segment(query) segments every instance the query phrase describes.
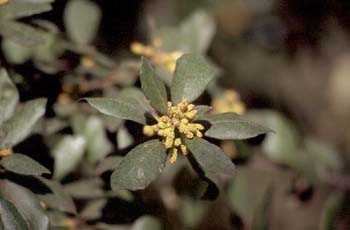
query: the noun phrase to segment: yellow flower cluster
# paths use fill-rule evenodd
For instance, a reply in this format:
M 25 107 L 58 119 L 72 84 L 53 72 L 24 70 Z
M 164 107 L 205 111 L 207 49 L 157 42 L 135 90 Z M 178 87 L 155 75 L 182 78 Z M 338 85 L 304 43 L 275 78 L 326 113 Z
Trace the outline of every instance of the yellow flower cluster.
M 2 149 L 4 150 L 0 150 L 0 157 L 5 157 L 11 155 L 13 153 L 12 149 Z
M 214 99 L 212 103 L 212 113 L 216 113 L 215 114 L 219 113 L 234 112 L 238 114 L 244 114 L 245 110 L 245 106 L 243 102 L 240 100 L 240 96 L 239 95 L 236 91 L 232 90 L 226 90 L 223 94 L 223 95 L 219 97 Z
M 176 64 L 177 59 L 181 57 L 183 53 L 178 51 L 170 52 L 165 52 L 160 50 L 161 42 L 159 39 L 155 39 L 152 43 L 152 45 L 144 45 L 138 42 L 135 42 L 131 44 L 131 48 L 130 48 L 133 53 L 137 55 L 141 55 L 150 58 L 154 64 L 159 65 L 164 65 L 172 74 L 175 70 Z
M 195 106 L 193 104 L 189 104 L 185 99 L 175 106 L 173 106 L 171 102 L 168 102 L 168 114 L 157 118 L 157 124 L 153 125 L 145 125 L 143 131 L 146 136 L 152 136 L 156 135 L 161 137 L 163 143 L 167 149 L 170 149 L 171 154 L 170 163 L 175 163 L 179 150 L 185 155 L 187 155 L 188 151 L 181 138 L 186 138 L 191 139 L 196 136 L 197 137 L 202 137 L 203 135 L 201 131 L 204 130 L 204 126 L 198 123 L 192 123 L 197 114 L 197 110 L 195 110 Z

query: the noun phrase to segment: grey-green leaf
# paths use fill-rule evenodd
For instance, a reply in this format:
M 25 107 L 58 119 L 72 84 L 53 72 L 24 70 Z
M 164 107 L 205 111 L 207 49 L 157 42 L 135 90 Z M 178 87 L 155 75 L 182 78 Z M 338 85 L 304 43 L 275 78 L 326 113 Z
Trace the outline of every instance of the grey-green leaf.
M 51 4 L 47 3 L 39 3 L 27 2 L 19 0 L 11 0 L 6 4 L 1 6 L 0 9 L 0 20 L 12 20 L 30 16 L 44 12 L 50 11 L 52 9 Z
M 134 190 L 144 189 L 146 187 L 159 176 L 165 164 L 167 157 L 166 150 L 163 144 L 158 140 L 151 140 L 137 146 L 133 149 L 125 156 L 123 160 L 117 168 L 113 173 L 111 177 L 111 186 L 113 190 L 125 189 Z
M 165 114 L 167 113 L 167 94 L 165 86 L 163 82 L 156 78 L 153 68 L 150 63 L 146 58 L 142 58 L 142 64 L 140 74 L 140 79 L 143 91 L 146 96 L 150 101 L 153 107 L 159 111 L 160 113 Z
M 218 184 L 220 177 L 224 176 L 225 177 L 229 177 L 233 176 L 234 172 L 234 166 L 229 157 L 225 155 L 219 147 L 201 138 L 196 137 L 192 139 L 185 139 L 185 142 L 190 151 L 201 168 L 204 172 L 205 176 L 216 184 Z
M 12 118 L 6 121 L 0 128 L 0 148 L 10 148 L 14 146 L 25 139 L 31 132 L 34 126 L 40 118 L 44 115 L 46 106 L 46 99 L 36 99 L 25 103 L 15 114 Z
M 77 165 L 79 164 L 83 157 L 84 151 L 86 144 L 86 142 L 84 138 L 80 136 L 75 137 L 73 136 L 66 136 L 61 139 L 53 149 L 52 154 L 55 160 L 54 166 L 54 179 L 61 179 L 74 170 Z
M 14 230 L 29 230 L 27 225 L 25 221 L 14 205 L 13 205 L 8 201 L 0 197 L 0 227 L 1 229 L 1 224 L 5 229 Z
M 0 164 L 0 165 L 8 171 L 23 175 L 33 175 L 50 174 L 50 172 L 47 168 L 43 166 L 26 155 L 16 153 L 5 157 L 1 159 Z
M 10 202 L 17 208 L 19 212 L 25 220 L 28 225 L 28 229 L 43 230 L 47 230 L 49 226 L 49 219 L 40 204 L 40 202 L 36 195 L 26 188 L 16 184 L 7 180 L 0 180 L 0 196 Z
M 7 71 L 4 69 L 0 69 L 0 121 L 0 127 L 3 122 L 11 117 L 14 112 L 19 99 L 19 95 L 17 90 L 15 86 L 12 82 L 8 75 Z
M 181 100 L 186 99 L 191 102 L 197 99 L 205 90 L 210 81 L 215 77 L 215 72 L 210 66 L 203 56 L 196 54 L 186 54 L 178 59 L 171 87 L 171 92 L 172 100 L 173 104 L 178 104 Z
M 259 135 L 267 133 L 272 131 L 272 130 L 244 119 L 238 115 L 234 113 L 222 113 L 224 114 L 206 115 L 200 119 L 208 121 L 211 125 L 209 129 L 205 133 L 206 136 L 222 140 L 238 140 L 250 138 L 255 137 Z
M 77 43 L 86 45 L 90 43 L 95 37 L 97 33 L 99 26 L 102 14 L 100 9 L 98 5 L 92 1 L 88 0 L 70 0 L 66 6 L 64 13 L 64 22 L 68 35 L 73 41 Z
M 203 116 L 212 109 L 212 107 L 204 105 L 198 105 L 200 106 L 196 106 L 195 109 L 197 110 L 197 114 L 195 120 L 200 120 L 202 116 Z
M 65 212 L 71 213 L 72 214 L 76 214 L 76 208 L 74 203 L 71 197 L 64 191 L 62 187 L 58 182 L 51 180 L 49 180 L 43 177 L 39 176 L 35 177 L 46 186 L 53 192 L 53 194 L 49 194 L 49 198 L 51 199 L 48 199 L 52 208 L 52 204 L 54 204 L 53 207 L 58 210 Z
M 146 215 L 137 219 L 133 225 L 131 226 L 131 230 L 162 230 L 162 224 L 159 219 L 152 216 Z
M 0 35 L 1 35 L 5 38 L 13 41 L 23 46 L 32 47 L 44 44 L 46 40 L 41 31 L 23 23 L 15 21 L 0 21 Z
M 84 98 L 89 104 L 100 112 L 104 114 L 112 116 L 120 119 L 131 120 L 142 124 L 146 124 L 146 119 L 145 114 L 147 111 L 141 107 L 139 103 L 136 99 L 132 98 L 128 98 L 128 100 L 124 100 L 123 98 Z

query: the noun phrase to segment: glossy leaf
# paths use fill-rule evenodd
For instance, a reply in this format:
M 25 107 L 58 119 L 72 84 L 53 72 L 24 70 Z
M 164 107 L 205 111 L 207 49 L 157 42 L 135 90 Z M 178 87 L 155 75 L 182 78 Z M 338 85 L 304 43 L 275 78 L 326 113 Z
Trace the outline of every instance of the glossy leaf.
M 88 0 L 70 0 L 66 6 L 64 13 L 64 22 L 68 35 L 70 39 L 77 43 L 82 44 L 89 44 L 95 37 L 97 33 L 99 26 L 101 18 L 101 11 L 98 5 L 92 1 Z
M 12 82 L 6 70 L 4 69 L 0 69 L 0 121 L 0 127 L 3 122 L 11 117 L 14 112 L 19 99 L 19 95 L 17 89 L 13 83 Z
M 139 145 L 133 149 L 125 156 L 123 160 L 117 168 L 113 173 L 111 177 L 111 186 L 113 190 L 125 189 L 134 190 L 144 189 L 146 187 L 159 176 L 163 168 L 167 158 L 166 150 L 163 144 L 158 140 L 151 140 Z
M 34 126 L 40 118 L 44 115 L 46 107 L 46 99 L 36 99 L 27 102 L 17 111 L 13 117 L 5 122 L 0 128 L 0 149 L 5 148 L 10 148 L 14 146 L 25 139 L 31 132 Z
M 222 140 L 238 140 L 250 138 L 266 133 L 271 132 L 271 130 L 262 126 L 249 121 L 244 119 L 238 115 L 234 113 L 223 113 L 225 114 L 206 115 L 200 119 L 208 121 L 211 125 L 209 129 L 205 133 L 206 136 Z
M 46 41 L 41 31 L 23 23 L 15 21 L 0 21 L 0 35 L 1 35 L 5 38 L 17 43 L 23 46 L 30 47 L 32 47 L 44 44 Z
M 210 81 L 215 77 L 215 73 L 203 56 L 195 54 L 186 54 L 178 59 L 171 87 L 171 92 L 172 100 L 173 104 L 178 104 L 181 100 L 186 99 L 191 102 L 197 99 L 205 90 Z
M 54 165 L 54 179 L 61 179 L 74 170 L 75 168 L 80 162 L 82 160 L 86 143 L 83 137 L 79 136 L 78 137 L 70 136 L 66 136 L 61 139 L 53 149 L 52 154 L 55 160 Z
M 165 86 L 163 82 L 156 78 L 153 68 L 150 63 L 146 58 L 142 58 L 142 64 L 140 74 L 140 79 L 142 87 L 142 89 L 147 98 L 149 98 L 151 103 L 153 107 L 159 111 L 160 113 L 165 114 L 167 113 L 167 94 Z
M 51 4 L 47 3 L 37 3 L 29 2 L 18 0 L 11 0 L 6 4 L 1 6 L 0 9 L 0 20 L 19 19 L 19 18 L 31 16 L 37 14 L 44 12 L 50 11 L 52 9 Z
M 43 230 L 47 230 L 49 226 L 49 219 L 46 215 L 44 210 L 42 208 L 39 201 L 35 195 L 29 189 L 25 188 L 7 180 L 0 180 L 0 196 L 5 199 L 12 203 L 17 209 L 28 225 L 28 229 Z
M 230 158 L 225 155 L 219 147 L 201 138 L 196 137 L 192 139 L 185 139 L 185 143 L 203 171 L 205 176 L 216 184 L 218 184 L 221 176 L 228 177 L 232 177 L 234 173 L 234 166 Z
M 4 229 L 15 230 L 29 230 L 27 225 L 25 221 L 21 215 L 16 208 L 16 207 L 6 200 L 0 197 L 0 230 L 2 225 Z
M 146 119 L 145 115 L 146 111 L 141 108 L 137 100 L 133 98 L 129 98 L 129 100 L 123 100 L 123 98 L 113 98 L 115 99 L 107 98 L 85 98 L 85 99 L 89 104 L 100 112 L 104 114 L 112 116 L 120 119 L 131 120 L 142 124 L 146 124 Z
M 35 161 L 31 158 L 27 156 L 22 154 L 15 153 L 1 159 L 0 164 L 0 165 L 8 171 L 24 175 L 33 175 L 50 174 L 50 171 L 45 167 Z
M 43 177 L 37 176 L 36 178 L 46 186 L 52 191 L 52 194 L 48 194 L 47 199 L 43 199 L 50 202 L 46 203 L 48 204 L 52 207 L 63 212 L 67 212 L 72 214 L 76 214 L 76 208 L 74 203 L 72 199 L 69 195 L 69 194 L 65 192 L 61 185 L 57 182 L 56 181 L 47 179 Z

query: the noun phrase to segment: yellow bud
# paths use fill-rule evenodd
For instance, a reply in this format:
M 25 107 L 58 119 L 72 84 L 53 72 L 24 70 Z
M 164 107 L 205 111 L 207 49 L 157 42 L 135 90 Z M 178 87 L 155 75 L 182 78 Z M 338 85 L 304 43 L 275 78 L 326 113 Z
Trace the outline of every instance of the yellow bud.
M 172 106 L 172 102 L 168 101 L 167 104 L 168 108 L 171 108 Z
M 0 150 L 0 157 L 3 157 L 11 155 L 13 153 L 12 149 L 2 149 L 4 150 Z
M 180 124 L 178 128 L 179 132 L 182 133 L 186 133 L 187 131 L 187 126 L 185 124 L 181 123 Z
M 197 129 L 196 124 L 188 124 L 188 126 L 187 126 L 190 131 L 193 132 L 197 131 Z
M 174 141 L 174 139 L 169 137 L 166 137 L 165 143 L 164 143 L 166 148 L 168 149 L 173 147 Z
M 198 130 L 204 130 L 204 126 L 202 124 L 198 124 L 197 122 L 196 127 Z
M 165 131 L 162 129 L 161 129 L 156 133 L 160 136 L 165 136 Z
M 181 118 L 181 123 L 186 124 L 190 123 L 189 122 L 188 119 L 184 118 L 182 120 Z
M 140 55 L 144 54 L 145 46 L 142 44 L 138 42 L 134 42 L 132 43 L 130 48 L 133 53 L 139 55 Z
M 155 131 L 153 127 L 151 126 L 146 125 L 146 126 L 143 127 L 143 131 L 144 135 L 149 136 L 153 136 L 155 133 Z
M 191 120 L 193 120 L 197 114 L 197 111 L 195 110 L 191 110 L 193 111 L 187 112 L 185 113 L 185 117 L 186 117 Z
M 186 135 L 187 138 L 192 139 L 194 136 L 195 135 L 191 132 L 187 132 Z
M 178 150 L 175 148 L 174 148 L 171 153 L 170 162 L 170 163 L 174 164 L 176 162 L 178 154 Z
M 180 147 L 183 154 L 185 155 L 189 154 L 188 153 L 186 145 L 181 145 Z
M 187 111 L 192 111 L 195 107 L 195 105 L 193 104 L 189 104 L 187 108 Z
M 2 5 L 8 3 L 8 0 L 0 0 L 0 5 Z
M 174 145 L 177 147 L 181 145 L 182 143 L 181 138 L 176 138 L 174 142 Z
M 200 138 L 204 136 L 203 135 L 198 129 L 196 132 L 196 136 Z
M 167 124 L 161 121 L 161 122 L 158 123 L 158 125 L 160 129 L 164 129 L 167 128 Z

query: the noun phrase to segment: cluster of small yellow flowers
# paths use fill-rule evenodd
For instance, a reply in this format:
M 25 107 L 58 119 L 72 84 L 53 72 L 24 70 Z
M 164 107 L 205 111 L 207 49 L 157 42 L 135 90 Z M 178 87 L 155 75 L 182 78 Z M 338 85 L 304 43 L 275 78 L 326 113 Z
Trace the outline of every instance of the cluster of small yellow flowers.
M 216 113 L 215 114 L 219 113 L 234 112 L 238 114 L 243 114 L 245 111 L 245 107 L 244 103 L 240 100 L 240 96 L 239 95 L 236 91 L 232 90 L 226 90 L 223 94 L 223 95 L 219 97 L 214 99 L 212 103 L 212 113 Z
M 131 46 L 131 50 L 134 54 L 138 55 L 142 55 L 151 59 L 152 62 L 157 65 L 164 65 L 172 74 L 175 70 L 176 64 L 177 59 L 181 57 L 183 53 L 178 51 L 170 52 L 165 52 L 160 50 L 159 47 L 161 46 L 161 42 L 159 39 L 155 39 L 152 43 L 152 45 L 144 45 L 140 43 L 136 42 L 132 43 Z
M 204 126 L 198 123 L 192 123 L 197 114 L 197 110 L 195 110 L 195 106 L 193 104 L 189 104 L 186 99 L 184 100 L 174 107 L 171 102 L 168 102 L 168 114 L 157 118 L 157 124 L 153 125 L 145 125 L 143 131 L 146 136 L 152 136 L 156 135 L 161 137 L 166 149 L 170 149 L 171 156 L 170 161 L 171 163 L 175 163 L 179 150 L 186 156 L 188 152 L 186 145 L 184 145 L 181 138 L 186 138 L 191 139 L 194 137 L 202 137 L 203 135 L 201 131 L 204 130 Z
M 2 5 L 8 3 L 8 0 L 0 0 L 0 5 Z
M 5 157 L 11 155 L 13 153 L 12 149 L 2 149 L 4 150 L 0 150 L 0 157 Z

